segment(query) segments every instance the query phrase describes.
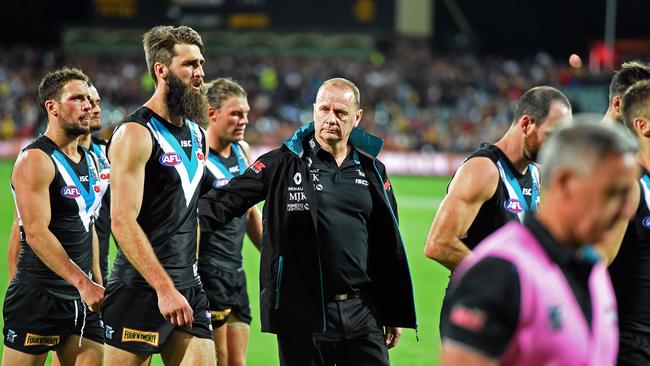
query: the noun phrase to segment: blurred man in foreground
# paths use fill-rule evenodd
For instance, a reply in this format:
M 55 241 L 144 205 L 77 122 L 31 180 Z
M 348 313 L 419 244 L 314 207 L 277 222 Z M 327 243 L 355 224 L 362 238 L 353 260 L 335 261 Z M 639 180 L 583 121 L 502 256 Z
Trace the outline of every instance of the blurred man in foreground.
M 553 135 L 540 151 L 540 163 L 542 167 L 542 199 L 538 215 L 527 215 L 523 224 L 510 223 L 490 236 L 477 247 L 474 255 L 463 262 L 454 273 L 449 294 L 449 310 L 443 314 L 441 332 L 443 346 L 442 365 L 525 365 L 530 366 L 555 364 L 600 366 L 615 364 L 618 345 L 618 331 L 616 319 L 616 303 L 604 262 L 588 243 L 599 242 L 618 220 L 630 218 L 634 211 L 633 192 L 639 171 L 634 160 L 636 145 L 632 139 L 613 129 L 599 124 L 584 124 L 560 130 Z

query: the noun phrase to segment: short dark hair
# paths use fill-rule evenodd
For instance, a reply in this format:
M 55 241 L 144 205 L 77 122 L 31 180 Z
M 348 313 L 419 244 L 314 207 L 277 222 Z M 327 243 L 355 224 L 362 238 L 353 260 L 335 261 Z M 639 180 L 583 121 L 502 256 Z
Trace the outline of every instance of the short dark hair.
M 171 61 L 174 55 L 175 57 L 174 48 L 175 44 L 185 44 L 196 45 L 203 53 L 203 43 L 201 37 L 198 32 L 187 26 L 180 26 L 176 27 L 170 26 L 164 26 L 160 25 L 151 29 L 144 34 L 143 43 L 147 65 L 149 71 L 154 83 L 157 83 L 154 67 L 156 62 L 160 62 L 167 66 L 171 65 Z
M 540 149 L 539 162 L 542 167 L 540 179 L 544 188 L 548 187 L 552 181 L 552 177 L 557 169 L 565 167 L 581 174 L 589 174 L 604 159 L 611 154 L 635 154 L 638 150 L 638 143 L 626 132 L 624 128 L 617 125 L 611 126 L 595 121 L 588 123 L 577 124 L 562 128 L 552 134 Z
M 45 102 L 48 100 L 55 100 L 59 101 L 64 87 L 69 81 L 75 80 L 79 80 L 83 81 L 90 86 L 90 79 L 80 69 L 72 67 L 64 67 L 51 72 L 50 72 L 43 77 L 40 82 L 38 88 L 38 101 L 41 108 L 47 113 L 45 106 Z
M 620 69 L 615 72 L 611 80 L 609 88 L 609 102 L 611 105 L 612 99 L 616 96 L 622 96 L 626 90 L 638 81 L 650 79 L 650 68 L 647 64 L 636 61 L 630 61 L 622 64 Z
M 211 107 L 219 109 L 226 100 L 231 97 L 246 97 L 247 94 L 240 84 L 228 77 L 221 77 L 210 82 L 205 85 L 205 94 Z
M 626 127 L 630 130 L 635 133 L 634 122 L 634 118 L 641 117 L 649 118 L 650 104 L 650 80 L 642 80 L 637 82 L 627 89 L 622 98 L 621 107 L 621 114 Z
M 571 109 L 571 105 L 567 97 L 562 92 L 555 88 L 548 86 L 539 86 L 530 89 L 522 95 L 515 110 L 514 121 L 518 121 L 522 116 L 527 115 L 529 116 L 538 124 L 542 123 L 548 115 L 552 102 L 559 102 L 563 104 L 568 108 Z

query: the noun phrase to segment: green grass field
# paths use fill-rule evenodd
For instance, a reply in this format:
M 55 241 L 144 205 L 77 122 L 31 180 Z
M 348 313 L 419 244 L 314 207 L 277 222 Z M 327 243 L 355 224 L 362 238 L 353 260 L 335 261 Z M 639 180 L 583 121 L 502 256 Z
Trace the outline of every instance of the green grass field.
M 448 279 L 448 270 L 423 256 L 423 249 L 429 227 L 436 209 L 444 193 L 448 178 L 420 177 L 393 177 L 392 182 L 396 193 L 399 209 L 402 233 L 406 242 L 414 285 L 419 328 L 417 342 L 415 331 L 405 330 L 398 346 L 390 351 L 391 364 L 399 366 L 437 365 L 440 347 L 438 329 L 438 321 L 442 298 Z M 252 324 L 248 356 L 248 364 L 252 366 L 271 366 L 278 365 L 275 335 L 260 333 L 258 300 L 259 286 L 258 282 L 259 254 L 251 243 L 246 243 L 244 253 L 245 265 L 249 280 L 249 291 L 254 319 Z M 14 206 L 9 184 L 9 179 L 13 162 L 0 161 L 0 218 L 0 243 L 4 249 L 0 250 L 0 281 L 3 285 L 0 295 L 0 300 L 4 299 L 7 281 L 6 256 L 7 240 L 11 224 Z M 163 365 L 159 358 L 155 357 L 151 365 Z

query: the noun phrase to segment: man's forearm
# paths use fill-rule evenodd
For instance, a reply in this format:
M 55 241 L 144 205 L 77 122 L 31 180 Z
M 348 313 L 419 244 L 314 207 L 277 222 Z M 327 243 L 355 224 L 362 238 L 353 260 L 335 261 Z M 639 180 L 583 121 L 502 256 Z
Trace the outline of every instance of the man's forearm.
M 142 229 L 135 220 L 121 220 L 114 218 L 112 223 L 113 234 L 119 243 L 122 250 L 131 264 L 135 267 L 138 272 L 153 289 L 158 291 L 172 287 L 174 287 L 173 282 L 157 258 L 151 244 Z
M 90 281 L 88 274 L 84 273 L 78 265 L 71 260 L 58 240 L 49 230 L 40 230 L 27 234 L 27 243 L 41 260 L 55 273 L 78 289 L 87 281 Z
M 435 253 L 434 259 L 447 268 L 452 271 L 458 266 L 463 259 L 472 253 L 470 249 L 459 239 L 456 238 L 447 243 L 441 244 L 436 244 L 437 249 Z
M 93 226 L 93 235 L 92 248 L 93 252 L 92 259 L 93 278 L 96 283 L 104 286 L 101 270 L 100 263 L 99 243 L 95 228 Z

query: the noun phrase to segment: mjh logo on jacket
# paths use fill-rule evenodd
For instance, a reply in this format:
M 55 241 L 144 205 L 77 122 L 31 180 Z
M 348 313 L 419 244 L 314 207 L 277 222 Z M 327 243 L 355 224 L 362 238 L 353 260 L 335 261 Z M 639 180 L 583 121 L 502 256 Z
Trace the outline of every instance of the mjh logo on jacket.
M 504 202 L 504 208 L 508 211 L 512 213 L 519 213 L 523 211 L 523 207 L 521 203 L 518 199 L 511 198 Z
M 180 155 L 176 153 L 172 152 L 168 153 L 166 153 L 161 155 L 159 159 L 159 161 L 162 165 L 167 166 L 174 166 L 179 165 L 182 161 L 182 159 Z
M 81 192 L 77 186 L 73 185 L 69 185 L 62 188 L 61 193 L 64 197 L 73 199 L 79 197 L 81 194 Z

